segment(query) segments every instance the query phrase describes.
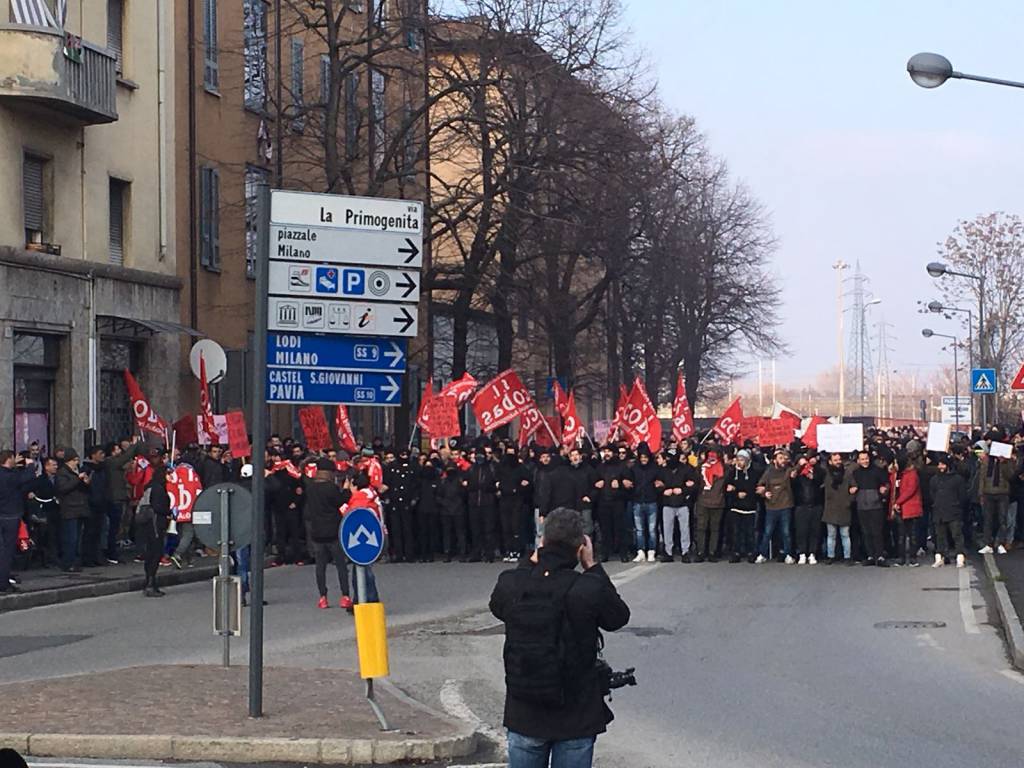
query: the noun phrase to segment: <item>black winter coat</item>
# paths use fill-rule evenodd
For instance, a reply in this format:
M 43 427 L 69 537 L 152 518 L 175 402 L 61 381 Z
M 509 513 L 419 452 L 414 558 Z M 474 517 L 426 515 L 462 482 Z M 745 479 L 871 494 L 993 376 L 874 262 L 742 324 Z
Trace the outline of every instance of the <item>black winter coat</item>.
M 441 480 L 441 473 L 439 469 L 429 462 L 419 468 L 418 476 L 419 486 L 417 514 L 429 515 L 437 512 L 438 502 L 438 492 Z
M 625 464 L 614 457 L 611 461 L 600 463 L 596 469 L 598 481 L 603 481 L 603 487 L 597 489 L 595 499 L 599 505 L 612 504 L 620 504 L 628 499 L 629 491 L 624 484 L 624 480 L 629 479 L 629 470 Z M 613 482 L 617 483 L 617 487 L 613 487 Z
M 929 488 L 932 505 L 932 514 L 934 522 L 949 522 L 960 520 L 967 500 L 967 487 L 964 478 L 956 472 L 948 472 L 934 474 L 929 481 Z
M 89 494 L 89 488 L 67 464 L 63 464 L 59 467 L 56 477 L 56 488 L 61 508 L 62 519 L 82 519 L 90 517 Z
M 534 503 L 540 516 L 544 517 L 554 508 L 551 503 L 556 464 L 553 462 L 547 465 L 538 463 L 533 479 Z
M 551 476 L 551 486 L 547 509 L 543 510 L 543 514 L 562 507 L 582 511 L 584 507 L 583 497 L 593 492 L 588 486 L 589 475 L 582 466 L 574 469 L 568 462 L 562 462 L 553 472 Z
M 660 469 L 652 459 L 645 465 L 638 460 L 631 468 L 630 475 L 633 485 L 630 497 L 632 501 L 643 503 L 656 502 L 658 498 L 658 490 L 654 484 Z
M 522 481 L 529 481 L 529 475 L 525 467 L 517 460 L 513 463 L 509 463 L 507 459 L 502 459 L 496 466 L 496 476 L 501 498 L 506 499 L 526 496 L 527 487 L 522 485 Z
M 481 464 L 475 464 L 465 471 L 464 476 L 466 483 L 466 497 L 470 509 L 494 508 L 496 501 L 497 479 L 493 464 L 486 462 Z
M 0 519 L 9 520 L 22 518 L 24 511 L 23 501 L 30 485 L 35 479 L 35 465 L 23 468 L 9 468 L 0 467 Z
M 567 693 L 568 704 L 559 708 L 544 708 L 506 696 L 503 725 L 519 734 L 550 741 L 584 738 L 602 733 L 614 717 L 602 698 L 599 678 L 595 667 L 601 630 L 613 632 L 626 625 L 631 613 L 599 563 L 576 577 L 565 597 L 565 608 L 572 635 L 570 646 L 574 648 L 573 670 L 581 670 L 572 676 Z M 493 616 L 504 622 L 512 603 L 528 580 L 545 578 L 551 572 L 573 570 L 577 565 L 575 554 L 543 546 L 538 552 L 539 563 L 535 565 L 525 558 L 516 569 L 506 571 L 501 574 L 491 596 L 489 606 Z
M 344 499 L 340 490 L 334 482 L 329 480 L 323 481 L 314 480 L 306 482 L 305 493 L 305 504 L 304 513 L 310 524 L 313 542 L 324 543 L 337 540 L 341 521 L 340 507 L 344 504 Z
M 451 469 L 444 472 L 439 482 L 438 489 L 438 499 L 440 506 L 440 513 L 442 517 L 450 517 L 459 518 L 465 514 L 465 490 L 462 484 L 464 474 L 456 469 Z
M 658 468 L 657 479 L 664 486 L 660 490 L 662 503 L 669 507 L 691 507 L 699 489 L 700 476 L 698 470 L 685 461 L 677 461 Z M 667 493 L 676 490 L 682 493 Z M 688 481 L 693 485 L 687 485 Z

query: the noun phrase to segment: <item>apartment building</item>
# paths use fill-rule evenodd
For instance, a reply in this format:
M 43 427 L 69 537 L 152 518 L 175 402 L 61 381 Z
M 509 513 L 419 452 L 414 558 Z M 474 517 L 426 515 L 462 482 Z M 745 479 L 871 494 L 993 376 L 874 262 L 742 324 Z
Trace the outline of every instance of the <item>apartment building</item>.
M 168 0 L 0 0 L 0 227 L 0 446 L 22 449 L 35 440 L 48 449 L 67 444 L 81 450 L 87 442 L 112 440 L 131 433 L 134 424 L 123 380 L 123 369 L 133 371 L 161 415 L 172 416 L 178 410 L 176 379 L 180 351 L 192 333 L 180 323 L 181 280 L 177 277 L 174 214 L 175 169 L 170 116 L 174 114 L 174 71 L 166 66 L 173 41 Z

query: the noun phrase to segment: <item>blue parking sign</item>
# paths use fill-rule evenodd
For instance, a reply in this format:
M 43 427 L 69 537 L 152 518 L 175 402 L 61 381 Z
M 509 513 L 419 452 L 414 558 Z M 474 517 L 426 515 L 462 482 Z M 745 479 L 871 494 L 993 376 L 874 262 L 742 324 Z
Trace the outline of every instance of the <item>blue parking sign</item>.
M 342 294 L 346 296 L 361 296 L 365 294 L 365 270 L 361 269 L 342 269 Z

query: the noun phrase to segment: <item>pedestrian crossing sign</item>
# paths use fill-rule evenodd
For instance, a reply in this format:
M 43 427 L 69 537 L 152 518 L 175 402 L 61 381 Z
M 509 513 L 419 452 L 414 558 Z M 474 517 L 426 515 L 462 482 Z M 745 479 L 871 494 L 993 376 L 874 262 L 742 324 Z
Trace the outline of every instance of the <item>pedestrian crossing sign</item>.
M 996 382 L 995 369 L 989 368 L 976 368 L 971 370 L 971 378 L 972 392 L 975 394 L 992 394 L 996 392 Z

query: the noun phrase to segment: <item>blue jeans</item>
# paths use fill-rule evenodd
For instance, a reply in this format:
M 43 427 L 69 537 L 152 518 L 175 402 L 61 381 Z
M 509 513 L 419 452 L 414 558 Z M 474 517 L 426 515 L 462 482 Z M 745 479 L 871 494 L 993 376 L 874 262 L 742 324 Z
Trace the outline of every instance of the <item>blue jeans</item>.
M 235 551 L 236 565 L 236 573 L 240 579 L 241 583 L 241 591 L 243 596 L 247 595 L 250 591 L 251 551 L 251 545 L 248 545 Z
M 778 526 L 781 530 L 782 542 L 782 555 L 790 555 L 792 551 L 790 528 L 790 518 L 792 511 L 791 507 L 777 510 L 766 510 L 765 526 L 759 549 L 759 555 L 769 558 L 769 551 L 774 531 Z
M 657 545 L 656 523 L 657 513 L 657 502 L 632 502 L 636 550 L 655 550 Z M 646 522 L 648 546 L 644 546 L 644 528 Z
M 831 559 L 835 558 L 836 552 L 836 537 L 838 532 L 841 538 L 843 555 L 846 560 L 852 559 L 851 549 L 850 526 L 839 526 L 829 523 L 827 524 L 827 557 Z
M 593 761 L 593 754 L 596 737 L 589 737 L 571 740 L 551 741 L 525 736 L 508 730 L 508 768 L 564 768 L 591 768 Z
M 80 564 L 80 545 L 84 523 L 83 519 L 77 518 L 73 519 L 62 519 L 61 524 L 61 567 L 66 570 L 77 564 Z

